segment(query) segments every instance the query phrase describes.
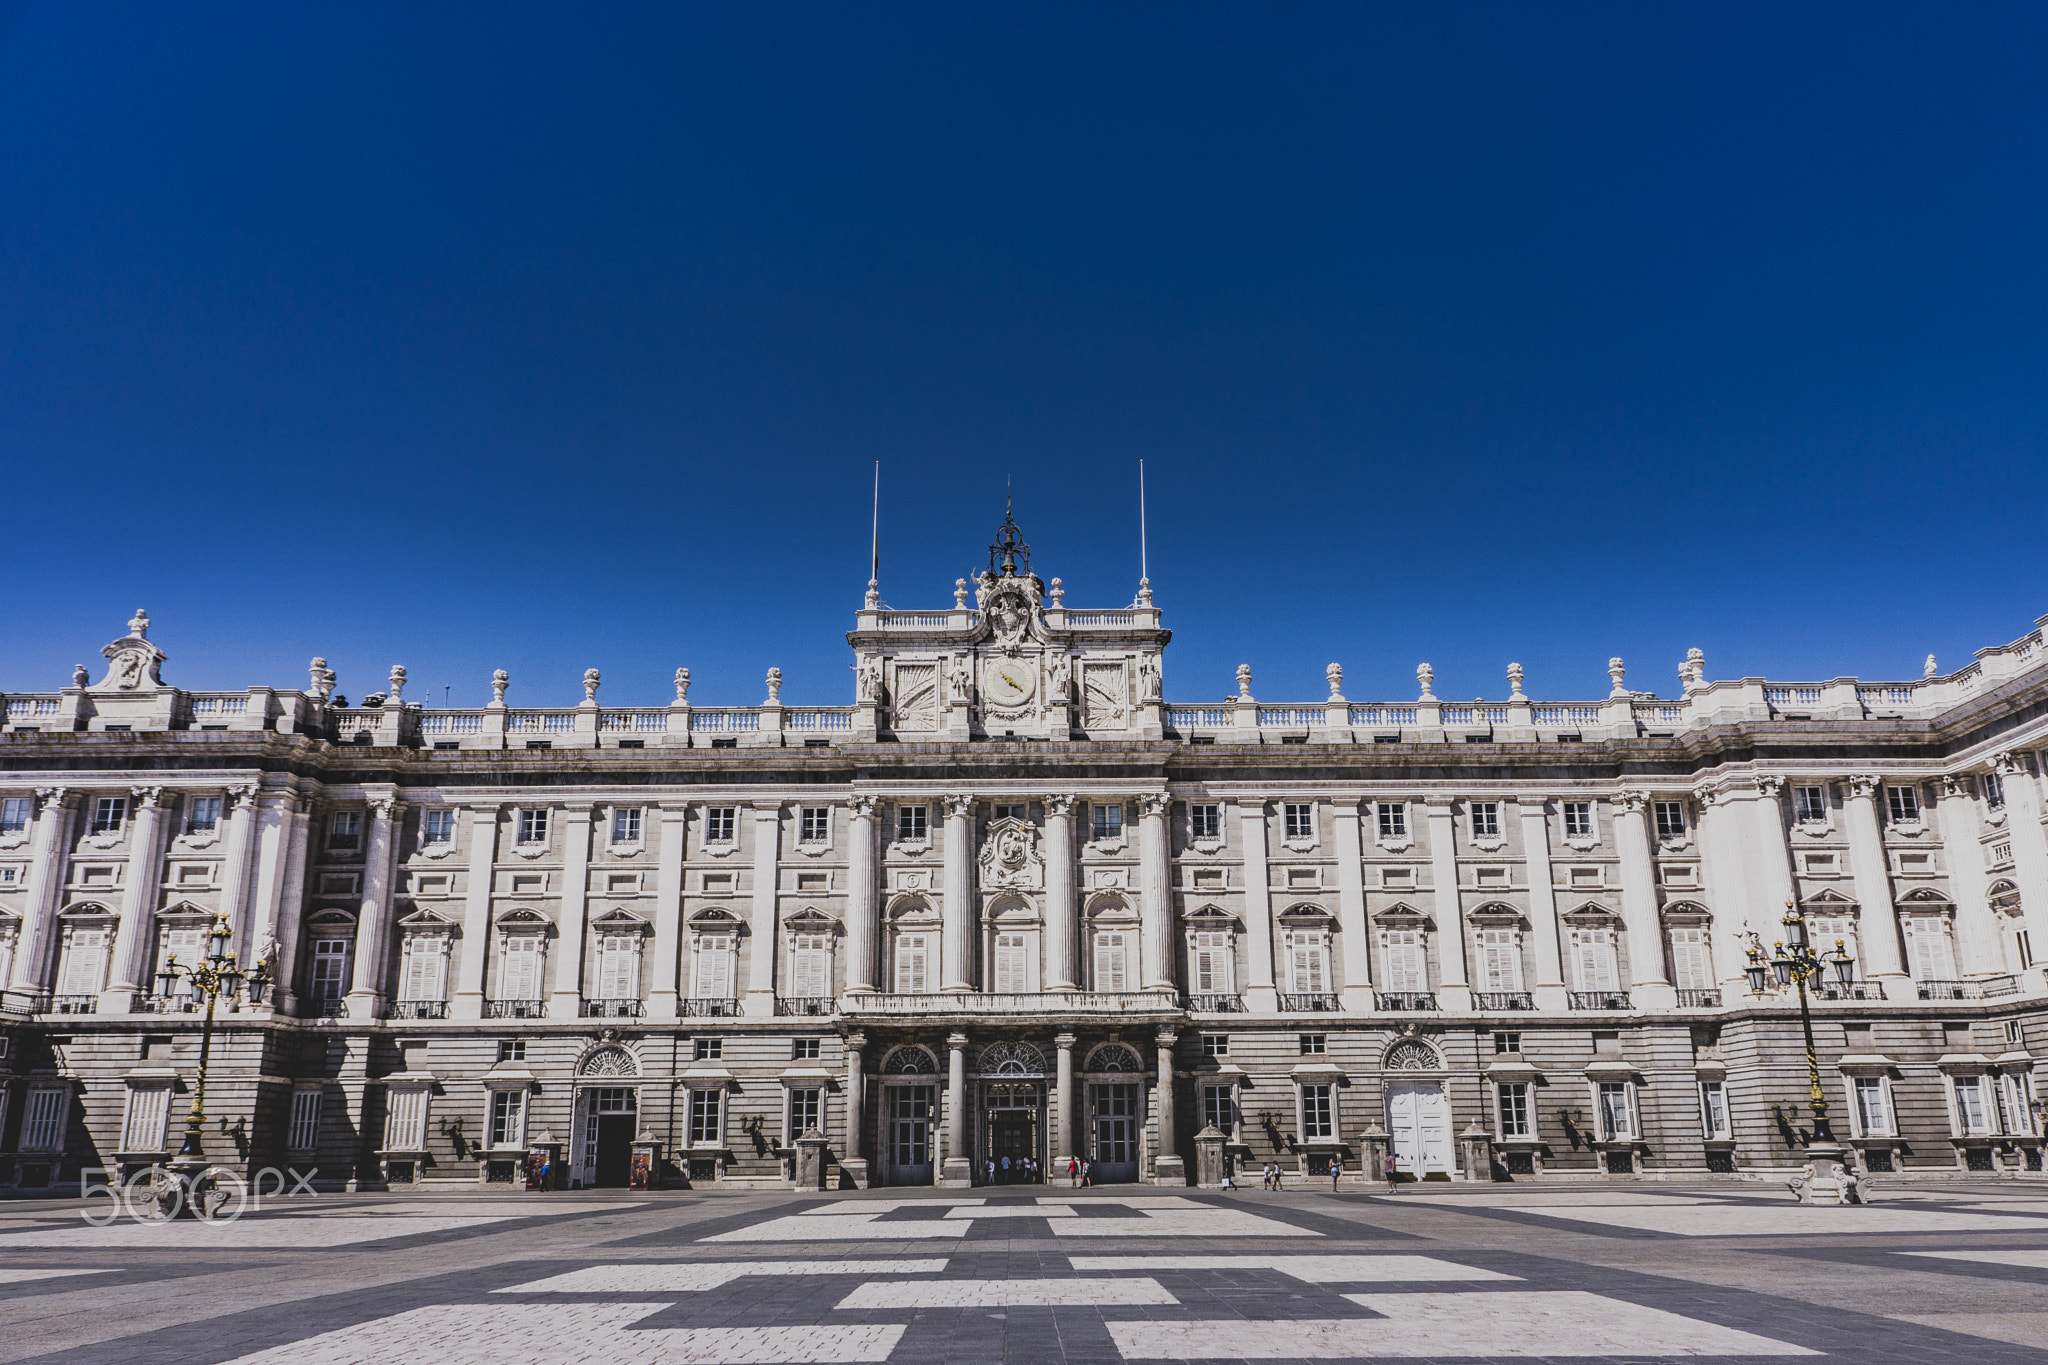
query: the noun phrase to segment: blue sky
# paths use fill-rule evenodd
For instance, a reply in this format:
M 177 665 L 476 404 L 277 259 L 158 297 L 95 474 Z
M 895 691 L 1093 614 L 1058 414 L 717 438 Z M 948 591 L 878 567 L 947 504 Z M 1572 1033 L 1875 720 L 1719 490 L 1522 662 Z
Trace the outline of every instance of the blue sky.
M 1631 685 L 1672 694 L 1685 648 L 1704 647 L 1710 676 L 1911 678 L 1931 650 L 1949 670 L 2048 611 L 2039 547 L 2048 479 L 2048 85 L 2039 76 L 2048 12 L 2031 5 L 1817 6 L 158 6 L 0 5 L 0 484 L 8 511 L 0 690 L 56 688 L 145 604 L 181 686 L 295 685 L 318 652 L 356 697 L 405 662 L 417 696 L 480 705 L 493 667 L 511 670 L 515 703 L 572 704 L 591 665 L 614 703 L 658 703 L 682 663 L 705 703 L 753 703 L 775 664 L 791 701 L 849 701 L 847 630 L 866 578 L 871 462 L 883 461 L 883 591 L 898 608 L 943 603 L 1000 523 L 1006 478 L 1039 567 L 1083 606 L 1129 602 L 1138 576 L 1136 461 L 1150 471 L 1151 577 L 1170 626 L 1169 697 L 1220 698 L 1247 661 L 1262 700 L 1314 699 L 1335 659 L 1354 698 L 1407 698 L 1425 658 L 1444 697 L 1502 697 L 1511 658 L 1539 697 L 1601 696 L 1610 654 L 1628 659 Z

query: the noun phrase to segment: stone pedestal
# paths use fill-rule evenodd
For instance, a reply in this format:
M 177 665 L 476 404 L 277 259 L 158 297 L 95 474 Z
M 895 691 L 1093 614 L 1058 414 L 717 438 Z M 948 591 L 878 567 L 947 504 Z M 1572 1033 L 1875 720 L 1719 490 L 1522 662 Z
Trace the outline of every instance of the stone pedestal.
M 1475 1182 L 1490 1182 L 1492 1178 L 1491 1135 L 1489 1131 L 1475 1122 L 1460 1134 L 1465 1180 Z
M 962 1156 L 950 1156 L 945 1159 L 935 1185 L 941 1188 L 969 1188 L 972 1184 L 972 1167 L 969 1158 Z
M 843 1181 L 855 1189 L 866 1189 L 870 1187 L 869 1163 L 866 1158 L 854 1157 L 842 1158 L 840 1163 Z
M 1154 1167 L 1154 1184 L 1163 1186 L 1186 1187 L 1187 1181 L 1184 1159 L 1177 1154 L 1168 1154 L 1157 1157 Z
M 796 1140 L 797 1153 L 793 1188 L 799 1190 L 819 1190 L 823 1188 L 824 1158 L 826 1138 L 813 1126 Z
M 1197 1187 L 1202 1188 L 1221 1188 L 1225 1173 L 1225 1150 L 1226 1136 L 1212 1124 L 1204 1127 L 1194 1138 L 1197 1149 Z
M 1368 1124 L 1359 1137 L 1362 1171 L 1368 1182 L 1383 1183 L 1385 1178 L 1385 1158 L 1387 1153 L 1389 1137 L 1383 1126 L 1376 1121 Z
M 1834 1206 L 1863 1203 L 1859 1178 L 1848 1152 L 1839 1145 L 1816 1144 L 1806 1150 L 1807 1162 L 1789 1184 L 1800 1203 L 1818 1206 Z

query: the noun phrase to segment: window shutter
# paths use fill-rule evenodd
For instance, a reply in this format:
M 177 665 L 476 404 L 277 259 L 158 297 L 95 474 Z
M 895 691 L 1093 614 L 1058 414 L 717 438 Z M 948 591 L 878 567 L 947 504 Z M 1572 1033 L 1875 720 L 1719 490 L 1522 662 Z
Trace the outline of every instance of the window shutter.
M 699 936 L 698 943 L 697 975 L 695 999 L 726 999 L 732 995 L 732 939 L 727 934 Z
M 539 940 L 528 935 L 505 940 L 500 997 L 507 1000 L 532 1000 L 538 998 L 539 974 Z
M 995 992 L 1004 994 L 1021 993 L 1028 989 L 1027 959 L 1027 937 L 1022 934 L 998 934 L 996 938 L 995 957 Z
M 828 975 L 829 950 L 825 936 L 813 934 L 795 936 L 792 957 L 792 985 L 794 995 L 806 997 L 823 997 L 830 994 Z
M 1421 930 L 1393 930 L 1386 933 L 1387 978 L 1389 990 L 1399 992 L 1421 992 L 1427 990 L 1424 950 Z
M 1196 937 L 1195 971 L 1197 994 L 1230 994 L 1234 992 L 1233 967 L 1228 934 L 1220 931 L 1199 932 Z
M 1305 994 L 1320 994 L 1325 992 L 1325 970 L 1326 958 L 1323 935 L 1319 932 L 1297 931 L 1289 934 L 1293 987 L 1295 992 Z
M 1480 937 L 1482 974 L 1486 990 L 1496 992 L 1516 992 L 1521 989 L 1520 966 L 1517 936 L 1513 930 L 1481 930 Z
M 96 995 L 102 987 L 107 934 L 106 930 L 80 930 L 73 933 L 69 946 L 60 994 L 73 996 Z
M 162 967 L 174 954 L 179 963 L 189 966 L 201 961 L 205 952 L 205 930 L 193 928 L 170 929 L 165 936 Z M 189 978 L 181 977 L 173 983 L 173 994 L 184 996 L 192 994 L 193 989 Z
M 1713 983 L 1705 930 L 1697 928 L 1676 928 L 1671 931 L 1671 945 L 1675 985 L 1680 990 L 1711 990 Z
M 1940 924 L 1932 921 L 1908 921 L 1908 943 L 1910 951 L 1912 978 L 1917 981 L 1954 979 L 1949 944 Z
M 601 943 L 599 997 L 608 1000 L 626 1000 L 638 998 L 636 940 L 630 935 L 605 936 Z
M 1581 991 L 1608 991 L 1616 989 L 1617 972 L 1610 930 L 1572 930 L 1573 952 Z
M 1860 958 L 1853 920 L 1846 917 L 1826 917 L 1809 920 L 1809 940 L 1816 953 L 1825 953 L 1832 950 L 1836 941 L 1841 940 L 1848 955 L 1853 959 Z
M 164 1146 L 166 1123 L 171 1092 L 167 1087 L 152 1087 L 131 1090 L 123 1150 L 131 1152 L 157 1151 Z
M 1100 932 L 1096 937 L 1095 990 L 1107 992 L 1119 992 L 1127 990 L 1125 960 L 1124 934 L 1120 932 Z
M 922 934 L 903 934 L 897 938 L 897 992 L 905 994 L 924 994 L 927 988 L 927 936 Z
M 405 962 L 401 994 L 401 999 L 407 1001 L 429 1001 L 439 999 L 433 966 L 438 954 L 438 940 L 416 936 L 407 941 L 405 947 Z

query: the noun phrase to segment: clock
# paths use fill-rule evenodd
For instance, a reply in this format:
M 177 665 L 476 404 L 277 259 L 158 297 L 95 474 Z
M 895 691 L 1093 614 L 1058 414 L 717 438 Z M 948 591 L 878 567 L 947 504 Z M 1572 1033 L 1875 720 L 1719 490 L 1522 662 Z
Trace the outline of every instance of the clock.
M 1005 660 L 988 664 L 983 681 L 983 690 L 987 699 L 995 705 L 1005 707 L 1019 707 L 1028 702 L 1034 694 L 1036 682 L 1034 669 L 1019 661 Z

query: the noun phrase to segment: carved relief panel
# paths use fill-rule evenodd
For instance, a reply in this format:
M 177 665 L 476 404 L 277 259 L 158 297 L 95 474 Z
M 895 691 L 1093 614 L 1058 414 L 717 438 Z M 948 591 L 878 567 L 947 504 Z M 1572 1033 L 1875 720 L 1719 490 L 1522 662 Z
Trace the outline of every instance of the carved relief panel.
M 1108 662 L 1084 662 L 1082 676 L 1083 727 L 1091 732 L 1128 729 L 1130 714 L 1130 688 L 1127 668 L 1123 661 Z
M 898 663 L 895 667 L 895 680 L 893 690 L 893 726 L 899 732 L 935 732 L 940 729 L 939 682 L 938 664 L 934 663 Z

